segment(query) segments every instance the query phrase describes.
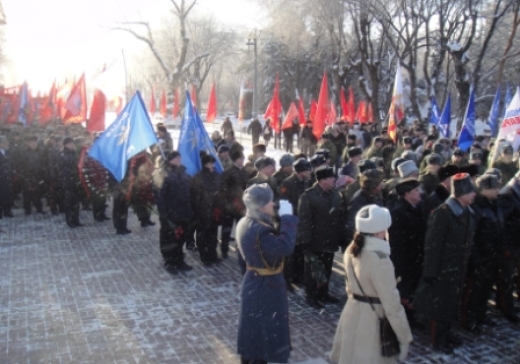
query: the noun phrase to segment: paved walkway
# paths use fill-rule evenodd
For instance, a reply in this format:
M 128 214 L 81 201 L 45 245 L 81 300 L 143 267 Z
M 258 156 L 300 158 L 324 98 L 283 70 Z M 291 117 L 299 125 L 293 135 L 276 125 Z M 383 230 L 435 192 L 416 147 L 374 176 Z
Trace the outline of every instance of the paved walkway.
M 187 252 L 186 261 L 194 267 L 193 271 L 172 277 L 162 269 L 158 241 L 158 226 L 142 229 L 132 213 L 128 223 L 133 233 L 126 236 L 116 236 L 111 221 L 95 224 L 89 212 L 81 212 L 84 227 L 70 229 L 65 226 L 64 217 L 34 214 L 25 218 L 21 209 L 15 209 L 15 219 L 0 220 L 0 228 L 8 231 L 0 235 L 0 363 L 90 363 L 95 364 L 118 363 L 236 363 L 240 361 L 235 353 L 238 316 L 240 279 L 234 254 L 216 268 L 203 268 L 196 253 Z M 434 354 L 429 348 L 426 333 L 414 332 L 415 341 L 407 363 L 489 363 L 520 364 L 520 330 L 512 327 L 492 310 L 500 325 L 477 337 L 462 333 L 468 343 L 452 356 Z M 301 290 L 289 297 L 292 340 L 293 349 L 290 362 L 327 363 L 336 326 L 343 304 L 317 311 L 305 306 Z M 334 267 L 333 293 L 346 300 L 339 254 Z

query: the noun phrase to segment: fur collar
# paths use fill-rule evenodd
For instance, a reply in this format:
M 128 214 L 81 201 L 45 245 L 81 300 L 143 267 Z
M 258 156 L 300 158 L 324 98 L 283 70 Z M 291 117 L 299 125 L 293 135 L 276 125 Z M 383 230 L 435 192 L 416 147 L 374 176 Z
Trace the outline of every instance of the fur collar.
M 462 215 L 464 211 L 464 209 L 460 204 L 454 197 L 450 196 L 446 201 L 445 203 L 450 209 L 455 216 L 458 217 Z M 470 206 L 468 206 L 468 210 L 473 214 L 473 211 Z
M 377 237 L 369 236 L 365 236 L 365 243 L 363 247 L 363 250 L 378 252 L 384 253 L 386 255 L 390 256 L 391 251 L 390 248 L 388 241 L 376 238 Z

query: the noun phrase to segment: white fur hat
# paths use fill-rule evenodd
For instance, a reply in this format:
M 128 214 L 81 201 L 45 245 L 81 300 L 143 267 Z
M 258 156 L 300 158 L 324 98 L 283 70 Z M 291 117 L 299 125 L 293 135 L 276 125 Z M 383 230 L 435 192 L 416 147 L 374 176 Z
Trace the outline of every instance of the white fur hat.
M 387 230 L 391 225 L 392 222 L 390 213 L 388 209 L 373 204 L 371 205 L 367 205 L 360 209 L 355 218 L 355 226 L 357 231 L 363 233 L 368 233 L 372 234 Z

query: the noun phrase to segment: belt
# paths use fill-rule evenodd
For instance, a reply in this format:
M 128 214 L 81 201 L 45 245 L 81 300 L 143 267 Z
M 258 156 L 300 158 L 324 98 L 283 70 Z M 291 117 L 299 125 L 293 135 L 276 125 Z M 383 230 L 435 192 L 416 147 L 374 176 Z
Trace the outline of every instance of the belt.
M 250 271 L 254 271 L 257 275 L 264 276 L 269 276 L 278 274 L 282 273 L 284 268 L 283 262 L 280 266 L 274 269 L 260 268 L 248 266 L 246 266 L 246 269 Z
M 353 298 L 358 301 L 366 303 L 375 304 L 381 304 L 381 302 L 379 298 L 377 297 L 370 297 L 362 296 L 355 294 L 353 294 Z

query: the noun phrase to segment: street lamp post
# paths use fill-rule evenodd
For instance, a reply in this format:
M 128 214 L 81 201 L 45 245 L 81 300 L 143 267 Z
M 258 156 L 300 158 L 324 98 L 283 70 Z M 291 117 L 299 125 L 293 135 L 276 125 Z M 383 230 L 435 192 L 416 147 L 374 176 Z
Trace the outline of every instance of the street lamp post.
M 248 39 L 247 46 L 253 46 L 254 52 L 254 75 L 253 96 L 253 118 L 257 118 L 258 114 L 257 92 L 257 82 L 258 78 L 257 63 L 257 39 L 256 37 L 252 39 Z

